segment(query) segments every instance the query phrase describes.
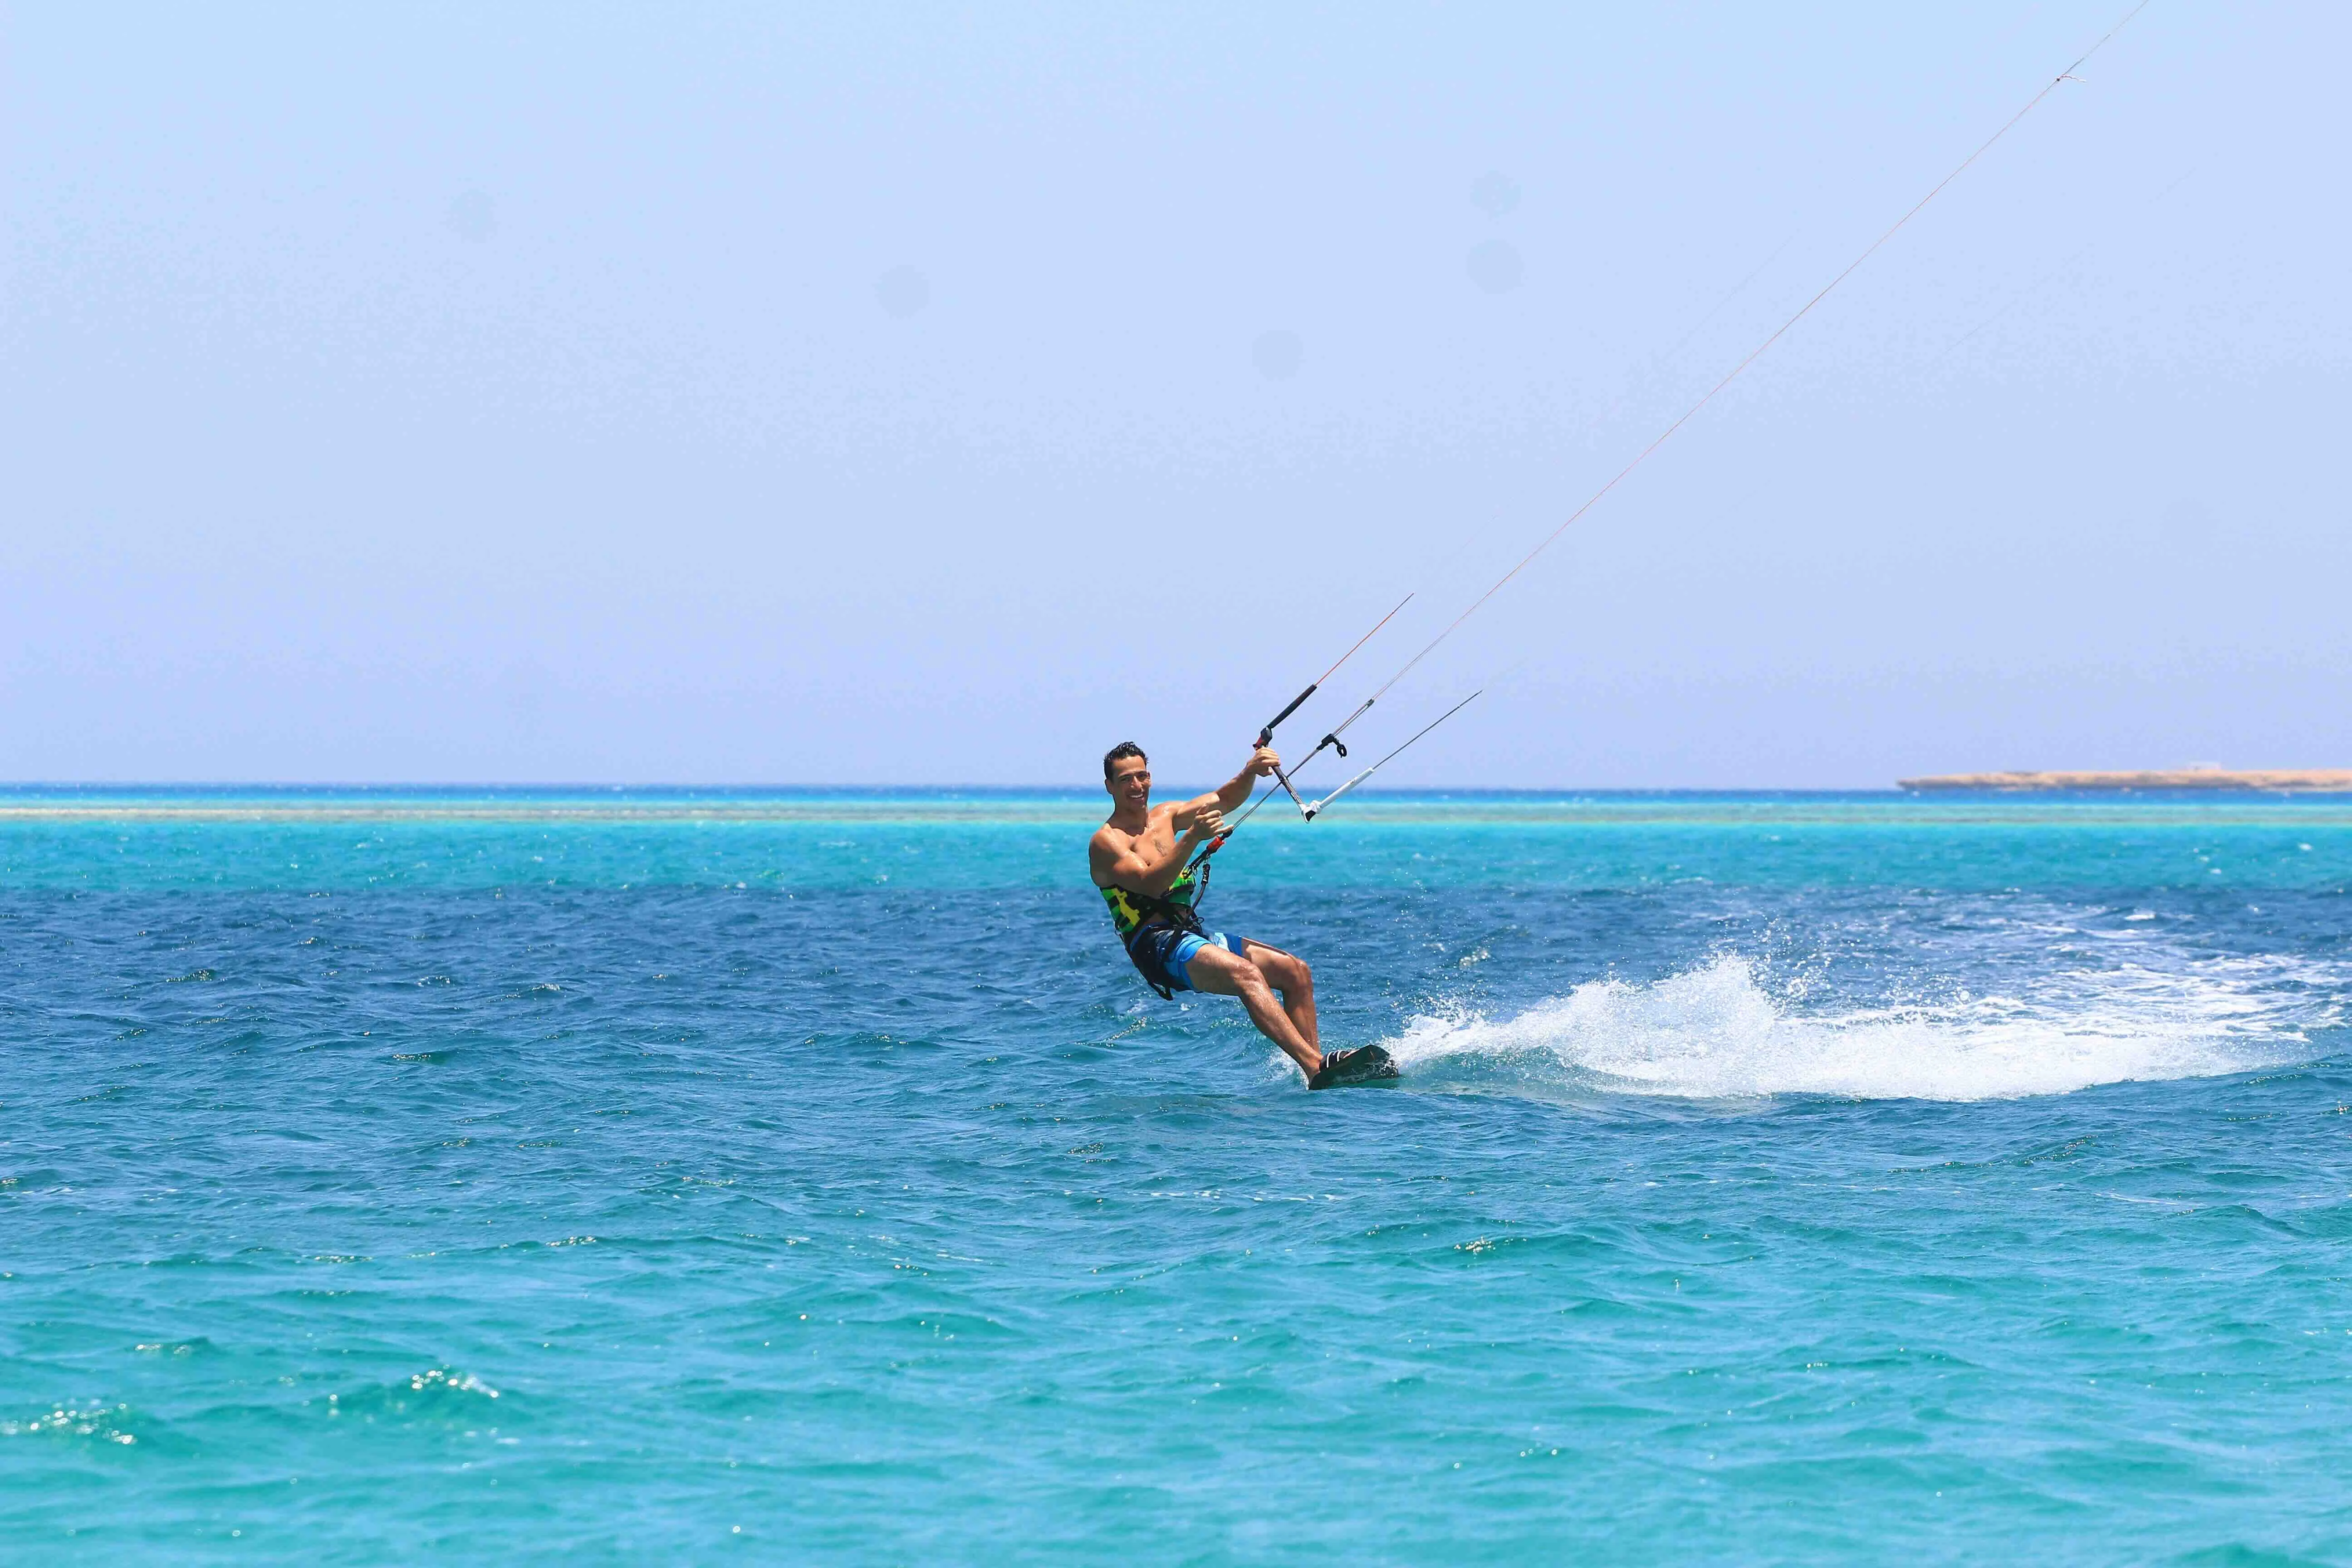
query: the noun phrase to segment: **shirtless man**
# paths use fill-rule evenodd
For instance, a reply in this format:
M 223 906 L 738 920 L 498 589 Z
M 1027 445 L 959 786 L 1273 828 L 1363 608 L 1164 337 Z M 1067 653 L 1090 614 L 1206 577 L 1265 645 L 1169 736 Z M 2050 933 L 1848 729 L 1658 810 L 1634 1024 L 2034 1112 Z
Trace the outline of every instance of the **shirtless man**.
M 1113 748 L 1104 758 L 1105 786 L 1116 808 L 1089 843 L 1090 874 L 1109 907 L 1119 935 L 1139 972 L 1164 997 L 1181 990 L 1239 997 L 1255 1025 L 1298 1065 L 1311 1089 L 1396 1075 L 1386 1052 L 1377 1046 L 1326 1054 L 1319 1047 L 1311 970 L 1302 959 L 1265 942 L 1204 931 L 1192 906 L 1202 889 L 1187 864 L 1197 849 L 1217 838 L 1226 815 L 1247 802 L 1256 780 L 1275 773 L 1279 758 L 1262 745 L 1240 772 L 1217 791 L 1174 805 L 1150 805 L 1150 760 L 1131 741 Z

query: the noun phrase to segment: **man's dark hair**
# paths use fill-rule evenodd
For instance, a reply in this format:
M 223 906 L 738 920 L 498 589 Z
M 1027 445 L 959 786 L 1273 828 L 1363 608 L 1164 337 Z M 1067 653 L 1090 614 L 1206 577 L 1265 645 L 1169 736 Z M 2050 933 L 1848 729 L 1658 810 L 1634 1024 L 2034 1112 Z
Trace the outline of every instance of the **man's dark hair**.
M 1103 760 L 1104 777 L 1107 783 L 1112 778 L 1113 766 L 1117 762 L 1131 757 L 1150 761 L 1140 746 L 1130 741 L 1120 742 L 1107 752 Z

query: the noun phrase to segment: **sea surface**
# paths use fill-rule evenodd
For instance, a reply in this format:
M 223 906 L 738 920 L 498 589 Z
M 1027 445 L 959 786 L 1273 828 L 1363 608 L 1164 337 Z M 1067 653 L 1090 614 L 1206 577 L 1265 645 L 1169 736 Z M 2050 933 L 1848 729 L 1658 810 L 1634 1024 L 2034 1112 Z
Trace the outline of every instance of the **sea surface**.
M 1227 1000 L 1159 1001 L 1127 966 L 1084 868 L 1099 794 L 56 790 L 0 793 L 0 1559 L 96 1562 L 1473 1563 L 2347 1563 L 2352 1544 L 2352 800 L 2211 796 L 1364 795 L 1310 826 L 1264 812 L 1219 857 L 1210 924 L 1281 943 L 1313 963 L 1327 1044 L 1385 1043 L 1404 1067 L 1396 1085 L 1313 1094 Z

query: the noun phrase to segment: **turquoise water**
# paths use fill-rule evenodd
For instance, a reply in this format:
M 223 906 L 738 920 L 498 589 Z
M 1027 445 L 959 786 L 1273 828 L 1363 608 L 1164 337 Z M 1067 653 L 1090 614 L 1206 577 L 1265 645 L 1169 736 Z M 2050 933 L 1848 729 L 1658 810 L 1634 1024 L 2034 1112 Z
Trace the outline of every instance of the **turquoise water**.
M 2352 1560 L 2352 801 L 1781 796 L 1370 797 L 1311 826 L 1259 820 L 1221 858 L 1212 922 L 1282 942 L 1315 963 L 1328 1043 L 1386 1042 L 1405 1067 L 1399 1085 L 1310 1096 L 1229 1002 L 1160 1003 L 1126 967 L 1083 868 L 1100 796 L 205 791 L 0 795 L 0 1553 L 146 1561 L 289 1560 L 1407 1562 L 2311 1562 Z

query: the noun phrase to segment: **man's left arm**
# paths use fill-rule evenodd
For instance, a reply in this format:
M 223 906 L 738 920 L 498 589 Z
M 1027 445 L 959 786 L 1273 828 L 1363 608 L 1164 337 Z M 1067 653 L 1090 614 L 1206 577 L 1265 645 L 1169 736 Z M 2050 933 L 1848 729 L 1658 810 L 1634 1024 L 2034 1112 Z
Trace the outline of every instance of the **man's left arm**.
M 1213 805 L 1230 816 L 1248 801 L 1254 792 L 1255 780 L 1271 774 L 1278 764 L 1278 756 L 1271 748 L 1260 747 L 1239 773 L 1216 791 L 1187 801 L 1175 807 L 1171 820 L 1179 832 L 1186 830 L 1199 812 Z
M 1229 815 L 1236 811 L 1248 801 L 1254 792 L 1256 780 L 1270 775 L 1278 765 L 1278 756 L 1271 747 L 1262 746 L 1255 749 L 1252 757 L 1240 772 L 1216 793 L 1215 799 L 1220 810 Z

